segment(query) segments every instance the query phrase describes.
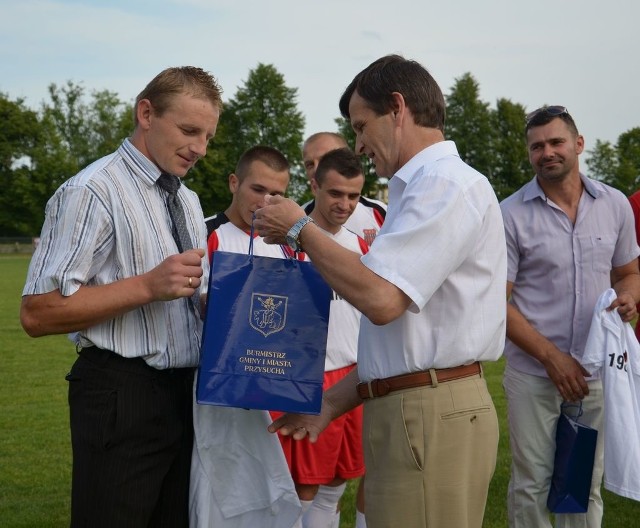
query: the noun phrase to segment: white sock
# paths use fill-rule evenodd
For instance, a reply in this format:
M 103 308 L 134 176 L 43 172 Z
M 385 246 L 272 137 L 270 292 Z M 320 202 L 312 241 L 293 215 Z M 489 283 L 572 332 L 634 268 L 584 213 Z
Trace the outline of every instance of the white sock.
M 303 528 L 332 528 L 338 509 L 339 501 L 346 488 L 346 482 L 338 486 L 330 486 L 320 485 L 318 492 L 315 497 L 311 506 L 303 517 Z
M 356 510 L 356 523 L 355 528 L 366 528 L 366 522 L 364 513 L 359 511 L 360 510 Z
M 300 500 L 301 506 L 302 506 L 301 513 L 299 517 L 296 522 L 291 528 L 303 528 L 303 522 L 302 524 L 303 517 L 312 505 L 313 501 L 308 501 Z

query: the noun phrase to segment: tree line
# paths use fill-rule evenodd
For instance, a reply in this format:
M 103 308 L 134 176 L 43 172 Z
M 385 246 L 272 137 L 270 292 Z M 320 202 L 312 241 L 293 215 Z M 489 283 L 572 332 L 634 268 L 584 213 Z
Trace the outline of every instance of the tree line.
M 46 202 L 60 184 L 90 163 L 114 151 L 133 130 L 133 103 L 122 101 L 117 94 L 108 90 L 95 91 L 88 95 L 82 85 L 69 81 L 64 85 L 51 84 L 48 88 L 49 99 L 36 110 L 27 107 L 22 98 L 12 100 L 0 93 L 0 196 L 0 237 L 33 236 L 39 234 L 43 221 Z M 286 85 L 284 77 L 273 65 L 258 63 L 232 97 L 225 101 L 216 135 L 205 157 L 197 163 L 188 176 L 188 186 L 199 194 L 203 209 L 207 216 L 226 208 L 231 198 L 228 187 L 228 175 L 234 171 L 237 159 L 246 148 L 258 144 L 270 145 L 282 151 L 292 165 L 289 195 L 297 201 L 310 198 L 300 156 L 306 119 L 297 106 L 297 89 Z M 469 72 L 456 79 L 449 93 L 445 94 L 447 115 L 445 135 L 456 142 L 461 158 L 488 177 L 499 199 L 509 195 L 532 178 L 524 138 L 525 106 L 505 98 L 498 99 L 494 108 L 479 98 L 479 84 Z M 640 185 L 640 126 L 621 134 L 615 144 L 598 140 L 587 161 L 590 176 L 616 187 L 629 196 Z M 364 194 L 373 194 L 380 184 L 369 162 L 365 158 L 366 178 Z M 353 148 L 355 136 L 348 122 L 337 116 L 335 130 L 343 133 Z

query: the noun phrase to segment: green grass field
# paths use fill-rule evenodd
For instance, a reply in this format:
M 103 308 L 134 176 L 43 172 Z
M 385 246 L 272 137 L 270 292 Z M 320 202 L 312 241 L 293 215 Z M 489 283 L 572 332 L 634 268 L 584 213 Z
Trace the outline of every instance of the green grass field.
M 67 386 L 64 377 L 75 358 L 75 349 L 65 336 L 55 336 L 36 339 L 28 338 L 19 325 L 19 303 L 30 256 L 0 256 L 0 526 L 4 528 L 61 528 L 69 525 L 70 470 L 71 458 L 66 396 Z M 501 385 L 503 361 L 485 365 L 485 371 L 500 419 L 501 435 L 497 468 L 491 487 L 484 524 L 485 528 L 506 528 L 506 488 L 508 483 L 510 458 L 508 446 L 505 399 Z M 640 517 L 640 503 L 604 491 L 605 503 L 604 528 L 627 528 L 638 525 Z M 341 528 L 353 528 L 355 483 L 351 482 L 343 499 L 343 510 Z M 640 439 L 629 439 L 637 443 Z

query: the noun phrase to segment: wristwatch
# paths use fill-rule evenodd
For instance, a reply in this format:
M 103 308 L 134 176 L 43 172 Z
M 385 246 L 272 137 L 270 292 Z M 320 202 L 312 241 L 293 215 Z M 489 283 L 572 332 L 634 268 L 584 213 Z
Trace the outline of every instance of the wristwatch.
M 287 233 L 285 238 L 287 245 L 295 252 L 303 251 L 299 241 L 300 233 L 302 229 L 307 223 L 311 222 L 315 223 L 313 219 L 309 216 L 306 216 L 299 219 L 290 229 Z

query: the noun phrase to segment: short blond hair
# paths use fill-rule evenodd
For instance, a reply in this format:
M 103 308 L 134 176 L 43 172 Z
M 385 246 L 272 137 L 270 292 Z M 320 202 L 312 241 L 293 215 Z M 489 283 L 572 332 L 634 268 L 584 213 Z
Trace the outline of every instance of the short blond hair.
M 166 112 L 175 96 L 181 94 L 187 94 L 197 98 L 207 99 L 215 107 L 222 111 L 222 90 L 217 81 L 211 74 L 198 67 L 188 66 L 171 67 L 164 70 L 154 77 L 140 93 L 136 99 L 134 109 L 134 119 L 136 126 L 138 123 L 136 110 L 140 101 L 144 99 L 149 100 L 156 115 L 161 116 Z

